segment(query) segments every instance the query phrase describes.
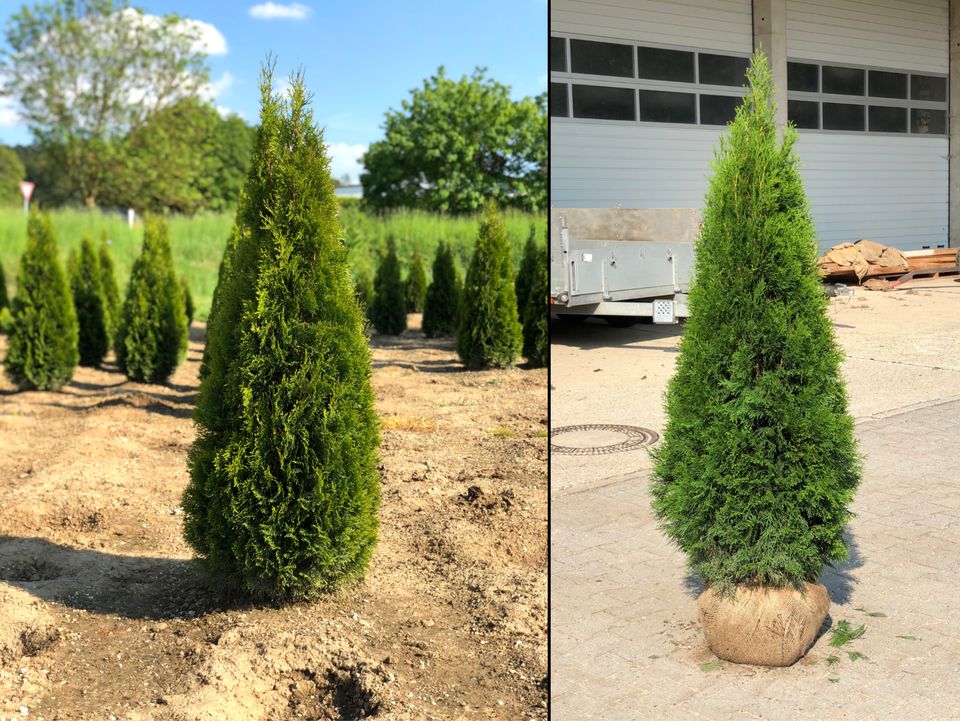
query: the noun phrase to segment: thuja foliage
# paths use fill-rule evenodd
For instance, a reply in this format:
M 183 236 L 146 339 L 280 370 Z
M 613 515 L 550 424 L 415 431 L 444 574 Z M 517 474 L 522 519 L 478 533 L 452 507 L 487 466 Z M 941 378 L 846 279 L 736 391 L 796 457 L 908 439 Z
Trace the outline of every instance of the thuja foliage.
M 816 267 L 816 240 L 794 148 L 797 133 L 789 126 L 778 143 L 772 80 L 764 55 L 759 50 L 753 57 L 746 96 L 717 150 L 700 234 L 696 242 L 695 276 L 689 296 L 690 315 L 680 347 L 677 369 L 666 394 L 667 423 L 662 445 L 654 451 L 653 507 L 666 533 L 687 554 L 691 569 L 707 583 L 729 591 L 738 583 L 793 587 L 818 578 L 824 564 L 848 557 L 842 533 L 851 514 L 848 508 L 860 478 L 860 467 L 840 369 L 842 355 L 834 340 Z
M 375 292 L 373 282 L 369 274 L 365 269 L 361 269 L 357 274 L 354 281 L 354 285 L 355 295 L 363 310 L 366 317 L 370 316 L 371 309 L 375 296 Z
M 191 324 L 194 318 L 195 308 L 190 290 L 188 281 L 186 276 L 183 274 L 180 278 L 180 283 L 182 292 L 184 299 L 184 310 L 188 326 Z
M 450 245 L 442 241 L 438 246 L 432 268 L 432 280 L 426 292 L 423 314 L 422 329 L 428 338 L 452 335 L 456 332 L 460 303 L 460 281 Z
M 418 247 L 416 247 L 410 262 L 406 283 L 406 295 L 407 301 L 406 308 L 408 313 L 419 313 L 423 311 L 427 283 L 421 255 Z
M 5 272 L 1 261 L 0 263 L 0 310 L 2 310 L 9 307 L 9 298 L 7 290 Z
M 113 260 L 105 233 L 104 232 L 99 249 L 99 261 L 101 273 L 101 284 L 103 291 L 105 303 L 105 314 L 108 343 L 112 348 L 121 308 L 120 297 Z
M 545 262 L 536 242 L 536 228 L 532 223 L 529 234 L 525 244 L 519 268 L 515 281 L 515 290 L 518 306 L 522 316 L 526 307 L 537 266 Z
M 249 594 L 276 599 L 308 597 L 362 576 L 376 543 L 380 477 L 377 468 L 379 429 L 371 383 L 371 362 L 361 309 L 354 295 L 322 133 L 315 125 L 301 74 L 291 78 L 289 96 L 273 93 L 273 66 L 266 67 L 261 78 L 261 116 L 249 172 L 208 323 L 207 355 L 195 416 L 198 436 L 189 454 L 191 480 L 184 495 L 185 537 L 210 569 L 234 587 Z
M 406 290 L 401 278 L 401 270 L 394 239 L 388 239 L 386 252 L 381 255 L 374 282 L 374 299 L 370 313 L 371 321 L 378 332 L 390 335 L 398 335 L 406 329 Z
M 522 347 L 522 331 L 519 319 L 510 252 L 503 220 L 493 204 L 488 204 L 480 228 L 474 251 L 464 285 L 457 337 L 457 352 L 469 370 L 488 367 L 503 368 L 513 364 Z
M 89 236 L 83 236 L 79 252 L 71 252 L 69 271 L 71 290 L 78 323 L 78 348 L 80 365 L 95 367 L 99 366 L 109 350 L 106 300 L 102 284 L 102 271 L 97 250 Z
M 549 289 L 547 258 L 543 248 L 536 249 L 530 270 L 531 276 L 524 303 L 522 307 L 523 343 L 522 353 L 531 367 L 543 367 L 547 365 L 548 357 L 548 308 L 547 304 Z
M 117 362 L 121 370 L 132 380 L 153 383 L 161 383 L 167 380 L 184 356 L 187 344 L 187 325 L 184 300 L 181 287 L 174 270 L 166 223 L 160 217 L 148 216 L 144 223 L 144 239 L 141 253 L 132 268 L 125 299 L 120 315 L 115 342 Z
M 11 381 L 23 389 L 58 390 L 71 378 L 78 362 L 78 334 L 77 319 L 67 281 L 58 259 L 57 248 L 49 216 L 32 213 L 28 220 L 26 249 L 21 259 L 17 280 L 17 291 L 11 305 L 12 324 L 9 332 L 6 372 Z

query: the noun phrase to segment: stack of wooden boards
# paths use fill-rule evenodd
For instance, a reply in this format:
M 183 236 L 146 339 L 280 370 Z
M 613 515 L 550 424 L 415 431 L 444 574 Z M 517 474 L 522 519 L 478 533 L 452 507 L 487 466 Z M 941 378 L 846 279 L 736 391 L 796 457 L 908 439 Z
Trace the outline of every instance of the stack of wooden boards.
M 868 278 L 874 278 L 888 276 L 899 276 L 909 272 L 920 271 L 934 271 L 935 276 L 939 270 L 955 273 L 958 262 L 958 252 L 956 248 L 943 248 L 903 252 L 891 247 L 865 239 L 852 243 L 844 243 L 833 247 L 817 261 L 822 276 L 830 279 L 855 276 L 861 282 Z

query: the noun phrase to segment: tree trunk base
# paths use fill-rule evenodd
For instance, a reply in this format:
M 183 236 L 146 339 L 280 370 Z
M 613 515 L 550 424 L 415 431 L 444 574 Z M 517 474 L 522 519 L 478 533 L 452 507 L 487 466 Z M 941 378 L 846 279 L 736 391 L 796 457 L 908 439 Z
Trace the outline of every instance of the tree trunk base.
M 820 583 L 806 583 L 803 592 L 790 588 L 739 585 L 734 596 L 726 596 L 710 587 L 698 599 L 699 616 L 710 650 L 721 659 L 735 663 L 768 666 L 789 666 L 801 658 L 812 645 L 829 609 L 830 601 L 826 588 Z

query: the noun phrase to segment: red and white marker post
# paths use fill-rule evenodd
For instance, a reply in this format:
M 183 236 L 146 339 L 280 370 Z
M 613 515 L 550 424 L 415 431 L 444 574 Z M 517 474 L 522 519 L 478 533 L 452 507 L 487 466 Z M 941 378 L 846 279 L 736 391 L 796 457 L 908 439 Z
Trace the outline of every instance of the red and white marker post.
M 20 190 L 24 200 L 24 212 L 26 216 L 29 212 L 29 203 L 32 193 L 35 188 L 35 184 L 33 182 L 25 181 L 21 181 L 19 184 Z

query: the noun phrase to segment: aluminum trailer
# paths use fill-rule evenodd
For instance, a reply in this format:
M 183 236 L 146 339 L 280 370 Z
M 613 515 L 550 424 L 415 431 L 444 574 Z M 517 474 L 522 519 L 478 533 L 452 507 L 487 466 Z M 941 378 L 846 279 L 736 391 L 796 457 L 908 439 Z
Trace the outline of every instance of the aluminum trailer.
M 550 260 L 551 289 L 550 294 L 551 316 L 564 317 L 602 316 L 613 324 L 625 324 L 647 316 L 655 323 L 675 323 L 688 315 L 686 299 L 693 271 L 693 242 L 700 228 L 699 210 L 693 209 L 644 209 L 556 208 L 551 210 Z

